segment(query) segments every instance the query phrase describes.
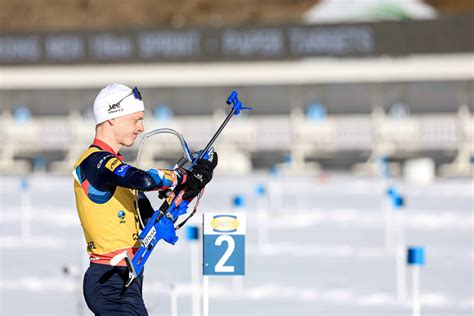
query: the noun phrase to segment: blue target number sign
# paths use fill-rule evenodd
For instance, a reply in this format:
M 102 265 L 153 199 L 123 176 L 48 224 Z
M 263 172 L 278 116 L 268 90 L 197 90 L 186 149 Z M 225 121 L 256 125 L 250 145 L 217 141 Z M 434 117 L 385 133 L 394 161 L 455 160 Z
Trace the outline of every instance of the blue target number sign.
M 203 275 L 245 275 L 245 246 L 246 214 L 238 213 L 220 214 L 222 213 L 204 213 L 203 246 Z

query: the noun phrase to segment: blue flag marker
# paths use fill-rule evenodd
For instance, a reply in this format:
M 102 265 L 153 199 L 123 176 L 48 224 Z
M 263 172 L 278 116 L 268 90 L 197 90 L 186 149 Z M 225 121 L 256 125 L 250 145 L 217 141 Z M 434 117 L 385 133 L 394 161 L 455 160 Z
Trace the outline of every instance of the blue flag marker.
M 258 197 L 261 197 L 265 195 L 266 193 L 266 189 L 264 185 L 262 184 L 258 184 L 260 185 L 257 185 L 256 189 L 256 193 Z
M 22 178 L 20 182 L 20 187 L 23 192 L 27 191 L 29 187 L 28 179 L 26 178 Z
M 191 241 L 198 240 L 199 238 L 199 227 L 197 226 L 187 226 L 186 229 L 186 240 Z
M 421 316 L 421 305 L 420 282 L 420 271 L 421 267 L 425 264 L 425 253 L 424 248 L 420 246 L 414 247 L 409 247 L 407 251 L 407 262 L 410 266 L 412 271 L 412 316 Z
M 236 195 L 233 199 L 233 206 L 239 209 L 244 208 L 245 206 L 245 198 L 244 196 L 239 194 L 240 195 Z
M 392 207 L 395 209 L 401 209 L 404 205 L 404 199 L 403 197 L 399 195 L 394 195 L 396 196 L 391 196 Z
M 407 251 L 407 262 L 409 265 L 413 265 L 422 266 L 425 264 L 425 255 L 424 248 L 422 247 L 409 247 Z
M 392 186 L 388 188 L 386 192 L 386 194 L 390 197 L 398 195 L 396 188 L 393 186 Z

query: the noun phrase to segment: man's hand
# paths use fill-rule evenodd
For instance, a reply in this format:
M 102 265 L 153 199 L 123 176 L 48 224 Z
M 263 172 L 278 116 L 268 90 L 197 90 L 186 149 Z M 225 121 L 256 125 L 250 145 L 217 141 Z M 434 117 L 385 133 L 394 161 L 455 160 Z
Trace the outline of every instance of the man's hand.
M 194 166 L 192 171 L 188 173 L 188 177 L 185 186 L 185 193 L 182 198 L 185 200 L 196 197 L 201 191 L 211 180 L 213 176 L 213 171 L 218 163 L 218 157 L 216 152 L 214 152 L 210 160 L 204 159 L 199 159 Z

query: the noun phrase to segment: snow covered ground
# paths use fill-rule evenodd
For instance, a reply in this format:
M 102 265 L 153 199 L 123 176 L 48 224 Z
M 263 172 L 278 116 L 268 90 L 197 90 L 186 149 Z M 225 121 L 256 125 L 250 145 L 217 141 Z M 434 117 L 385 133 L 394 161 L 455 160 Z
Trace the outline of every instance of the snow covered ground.
M 231 200 L 235 194 L 243 194 L 247 204 L 241 211 L 247 212 L 246 277 L 210 277 L 210 315 L 411 315 L 411 272 L 407 268 L 407 300 L 397 301 L 395 252 L 385 247 L 384 191 L 387 183 L 378 179 L 335 174 L 328 177 L 270 177 L 262 174 L 252 178 L 219 177 L 209 185 L 200 207 L 200 212 L 234 211 Z M 82 275 L 87 265 L 84 239 L 76 213 L 71 179 L 67 177 L 35 176 L 29 179 L 29 193 L 21 194 L 21 178 L 2 176 L 0 180 L 0 315 L 90 315 L 82 297 Z M 421 289 L 422 315 L 472 315 L 474 306 L 473 289 L 473 227 L 473 182 L 469 179 L 438 179 L 432 186 L 421 188 L 397 182 L 393 183 L 406 199 L 406 206 L 401 212 L 388 209 L 390 223 L 395 223 L 402 211 L 405 217 L 406 245 L 425 246 L 426 264 L 421 271 Z M 146 266 L 144 291 L 145 302 L 151 315 L 170 315 L 172 288 L 177 295 L 178 315 L 189 315 L 191 311 L 191 266 L 190 245 L 183 237 L 176 245 L 160 244 Z M 260 183 L 266 184 L 269 200 L 256 197 L 255 188 Z M 263 242 L 259 235 L 268 223 L 268 242 Z M 199 224 L 202 217 L 197 214 L 193 224 Z M 268 209 L 267 221 L 258 220 L 266 217 L 262 209 Z M 155 206 L 159 205 L 156 197 L 151 196 Z M 70 273 L 63 272 L 66 266 Z

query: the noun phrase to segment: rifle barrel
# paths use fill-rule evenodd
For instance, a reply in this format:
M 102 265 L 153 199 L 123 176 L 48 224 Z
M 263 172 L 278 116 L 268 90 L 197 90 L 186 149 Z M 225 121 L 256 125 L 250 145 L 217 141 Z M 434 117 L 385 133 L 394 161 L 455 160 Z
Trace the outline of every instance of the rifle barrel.
M 235 110 L 235 108 L 232 108 L 231 112 L 229 113 L 224 121 L 216 132 L 212 138 L 206 146 L 199 156 L 195 161 L 197 161 L 197 159 L 201 159 L 206 153 L 213 144 L 219 135 L 227 124 L 234 114 Z

